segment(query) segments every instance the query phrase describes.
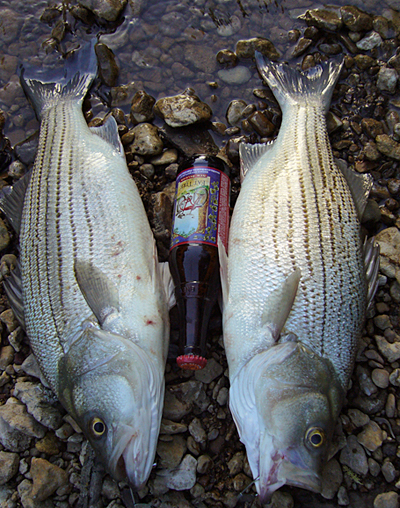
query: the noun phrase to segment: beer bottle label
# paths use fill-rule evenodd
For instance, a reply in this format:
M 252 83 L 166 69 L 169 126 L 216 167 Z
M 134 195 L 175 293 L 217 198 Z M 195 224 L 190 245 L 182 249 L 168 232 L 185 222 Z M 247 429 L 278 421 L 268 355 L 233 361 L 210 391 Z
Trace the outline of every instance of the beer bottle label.
M 227 248 L 229 221 L 229 205 L 230 183 L 229 177 L 220 170 L 206 166 L 188 168 L 179 174 L 176 181 L 176 190 L 174 206 L 173 224 L 171 240 L 171 249 L 179 245 L 189 243 L 204 243 L 216 246 L 219 236 L 226 249 Z

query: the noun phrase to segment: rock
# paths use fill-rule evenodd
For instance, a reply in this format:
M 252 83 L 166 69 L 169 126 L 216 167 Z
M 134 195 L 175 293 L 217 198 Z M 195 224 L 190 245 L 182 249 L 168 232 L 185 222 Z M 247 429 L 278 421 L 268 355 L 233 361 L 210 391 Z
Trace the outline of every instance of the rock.
M 201 444 L 206 442 L 207 438 L 207 435 L 201 424 L 200 420 L 198 418 L 194 418 L 191 422 L 188 427 L 189 432 L 196 442 Z
M 157 452 L 160 458 L 160 467 L 167 469 L 175 469 L 180 463 L 187 449 L 186 440 L 181 435 L 176 435 L 171 438 L 171 441 L 165 441 L 159 440 L 157 447 Z
M 321 495 L 326 499 L 333 499 L 338 491 L 341 484 L 343 480 L 343 474 L 339 463 L 336 459 L 332 459 L 324 466 L 322 473 L 322 486 Z
M 338 491 L 337 497 L 338 499 L 338 505 L 341 506 L 348 506 L 350 503 L 348 495 L 345 487 L 343 486 L 341 486 Z
M 219 70 L 217 74 L 220 79 L 226 83 L 234 86 L 241 85 L 248 82 L 251 78 L 251 74 L 248 68 L 243 66 L 237 66 L 230 69 L 225 69 Z
M 0 217 L 0 252 L 4 250 L 9 246 L 11 239 L 6 225 L 2 219 Z
M 33 437 L 43 438 L 45 434 L 45 428 L 41 425 L 26 411 L 26 407 L 16 399 L 11 396 L 4 405 L 0 407 L 0 441 L 6 449 L 15 452 L 25 451 L 30 445 Z
M 383 331 L 387 329 L 392 327 L 391 321 L 389 316 L 385 314 L 377 315 L 374 319 L 374 323 L 376 327 Z
M 396 387 L 400 387 L 400 369 L 398 368 L 393 370 L 389 377 L 390 384 Z
M 394 481 L 399 475 L 398 470 L 397 472 L 393 464 L 390 460 L 386 459 L 385 460 L 381 468 L 382 473 L 386 481 L 386 482 L 390 483 Z
M 274 61 L 278 60 L 280 56 L 279 52 L 275 49 L 274 45 L 267 39 L 258 37 L 254 38 L 245 40 L 239 40 L 236 44 L 235 52 L 238 58 L 253 58 L 255 54 L 255 50 L 261 53 L 269 59 Z
M 376 61 L 371 57 L 368 55 L 361 54 L 357 54 L 354 58 L 357 67 L 361 70 L 366 70 L 373 66 Z
M 190 125 L 183 128 L 172 128 L 165 124 L 159 129 L 168 143 L 180 150 L 186 157 L 190 157 L 196 154 L 201 153 L 212 155 L 216 155 L 219 150 L 208 130 L 207 125 L 199 124 Z
M 380 247 L 380 270 L 386 275 L 391 278 L 395 278 L 400 284 L 400 231 L 395 227 L 390 227 L 379 232 L 376 236 L 376 240 Z
M 0 485 L 4 485 L 6 483 L 17 474 L 19 467 L 19 462 L 20 460 L 18 454 L 0 451 Z
M 365 414 L 361 411 L 357 409 L 349 409 L 348 411 L 348 415 L 356 428 L 362 427 L 367 424 L 370 420 L 369 416 Z
M 203 72 L 207 74 L 213 74 L 217 68 L 215 54 L 214 50 L 210 47 L 206 46 L 202 46 L 201 48 L 196 44 L 185 44 L 184 55 L 185 61 L 193 66 L 199 71 Z
M 292 58 L 296 58 L 301 55 L 312 45 L 313 41 L 310 39 L 303 37 L 301 37 L 298 41 L 292 53 Z
M 239 17 L 235 15 L 234 15 L 229 18 L 229 22 L 225 24 L 225 23 L 219 25 L 217 29 L 217 32 L 219 36 L 224 37 L 230 37 L 238 32 L 241 28 L 241 21 Z
M 190 413 L 195 405 L 200 410 L 204 410 L 209 406 L 209 401 L 203 388 L 203 384 L 196 380 L 192 380 L 176 385 L 167 387 L 165 394 L 164 412 L 163 414 L 165 418 L 175 421 L 180 421 L 182 417 Z
M 116 482 L 111 477 L 107 476 L 104 479 L 101 492 L 104 497 L 109 500 L 117 499 L 120 495 L 120 491 Z
M 237 55 L 233 52 L 227 49 L 223 49 L 218 52 L 216 56 L 216 59 L 218 63 L 227 67 L 234 67 L 237 63 L 238 59 Z
M 27 381 L 17 381 L 14 388 L 14 395 L 22 402 L 26 405 L 28 411 L 35 419 L 37 421 L 49 429 L 55 430 L 59 428 L 62 422 L 62 414 L 59 407 L 54 406 L 56 400 L 51 392 L 40 384 Z
M 145 122 L 149 122 L 154 119 L 153 107 L 155 103 L 155 99 L 144 91 L 140 89 L 134 96 L 132 100 L 130 114 L 131 120 L 133 124 Z
M 119 69 L 115 59 L 114 52 L 103 43 L 97 43 L 95 46 L 95 50 L 98 62 L 99 76 L 103 83 L 108 86 L 111 87 L 115 86 L 117 83 L 119 73 Z
M 207 363 L 206 367 L 203 369 L 195 372 L 195 376 L 196 380 L 201 381 L 206 384 L 210 383 L 222 374 L 224 369 L 214 358 L 210 358 Z
M 8 332 L 10 333 L 14 331 L 18 326 L 18 322 L 16 318 L 12 309 L 7 309 L 0 314 L 0 321 L 5 324 Z
M 385 66 L 381 66 L 378 75 L 377 86 L 380 90 L 388 92 L 392 94 L 395 93 L 398 80 L 398 75 L 396 70 Z
M 7 45 L 17 39 L 20 33 L 21 27 L 25 19 L 15 11 L 6 7 L 2 7 L 0 10 L 0 16 L 2 29 L 0 31 L 0 41 L 6 45 Z
M 164 482 L 167 487 L 174 490 L 181 491 L 191 489 L 195 485 L 196 481 L 196 470 L 197 462 L 195 458 L 191 455 L 187 454 L 184 458 L 179 466 L 173 471 L 169 471 L 167 475 L 163 477 Z
M 235 125 L 240 122 L 241 119 L 242 121 L 244 111 L 248 104 L 244 101 L 239 99 L 232 100 L 229 105 L 226 114 L 226 116 L 227 120 L 230 125 Z
M 228 462 L 227 464 L 229 471 L 230 476 L 235 476 L 242 471 L 243 467 L 244 459 L 244 454 L 241 452 L 237 452 Z
M 41 380 L 42 385 L 46 387 L 48 387 L 47 381 L 46 381 L 41 372 L 37 361 L 33 354 L 30 354 L 24 361 L 21 366 L 22 370 L 27 374 L 30 376 L 35 377 Z
M 376 32 L 372 31 L 371 33 L 356 43 L 357 48 L 360 50 L 369 51 L 367 50 L 372 50 L 373 48 L 381 46 L 383 42 L 381 36 Z
M 147 156 L 152 156 L 157 155 L 161 153 L 163 149 L 163 143 L 159 136 L 157 127 L 148 123 L 142 123 L 133 128 L 133 131 L 135 136 L 134 141 L 131 146 L 131 151 L 136 154 Z
M 155 166 L 162 165 L 168 165 L 172 164 L 176 162 L 178 158 L 178 154 L 176 149 L 166 149 L 166 150 L 161 153 L 161 154 L 156 156 L 151 159 L 151 163 Z
M 299 16 L 300 19 L 304 19 L 308 26 L 314 26 L 321 29 L 334 32 L 340 29 L 343 23 L 341 19 L 336 12 L 323 9 L 312 9 L 307 11 L 304 15 Z
M 116 21 L 124 9 L 127 3 L 127 0 L 79 0 L 79 4 L 95 14 L 95 15 L 108 21 Z
M 372 17 L 368 14 L 360 10 L 354 6 L 346 6 L 340 8 L 342 19 L 345 26 L 350 30 L 354 32 L 364 31 L 368 31 L 372 29 Z
M 11 346 L 3 346 L 0 351 L 0 370 L 4 372 L 7 367 L 7 366 L 12 364 L 14 360 L 14 348 Z
M 44 453 L 50 456 L 52 455 L 56 455 L 60 452 L 59 447 L 59 441 L 55 434 L 48 432 L 44 438 L 40 440 L 35 443 L 35 447 L 39 452 Z
M 172 127 L 181 127 L 193 124 L 199 122 L 203 122 L 207 121 L 211 118 L 212 112 L 211 108 L 200 100 L 197 96 L 193 94 L 191 90 L 187 90 L 182 94 L 170 97 L 166 97 L 158 100 L 155 105 L 155 113 L 164 119 L 167 124 Z
M 378 368 L 373 370 L 371 375 L 373 383 L 380 388 L 385 389 L 389 386 L 389 374 L 386 370 Z
M 186 23 L 185 16 L 180 12 L 176 11 L 172 11 L 167 13 L 161 17 L 159 25 L 161 33 L 166 36 L 173 37 L 178 36 L 182 34 L 186 27 Z
M 390 492 L 386 492 L 379 494 L 375 497 L 373 507 L 376 508 L 399 508 L 399 497 L 397 493 L 393 491 L 388 491 Z
M 258 134 L 262 137 L 267 137 L 272 136 L 275 130 L 275 126 L 265 115 L 265 114 L 260 111 L 256 111 L 251 115 L 249 116 L 248 120 L 250 124 Z
M 375 459 L 369 458 L 368 461 L 369 471 L 371 475 L 375 477 L 378 476 L 381 470 L 379 463 L 374 460 Z
M 365 427 L 361 433 L 357 435 L 357 439 L 359 443 L 363 445 L 366 449 L 372 452 L 374 451 L 382 445 L 384 438 L 383 432 L 377 423 L 371 420 Z
M 32 492 L 31 493 L 33 498 L 39 501 L 43 501 L 53 494 L 58 488 L 68 484 L 68 475 L 66 471 L 44 459 L 32 457 L 32 459 L 30 472 L 33 480 Z
M 384 131 L 382 122 L 379 121 L 372 118 L 363 118 L 361 121 L 361 126 L 364 133 L 368 136 L 373 139 L 375 139 L 378 135 L 383 134 Z
M 213 460 L 207 455 L 202 455 L 198 458 L 197 463 L 197 472 L 200 474 L 205 474 L 209 472 L 213 465 Z
M 340 457 L 340 463 L 344 464 L 357 474 L 364 476 L 368 473 L 368 465 L 366 455 L 364 450 L 360 444 L 358 443 L 357 439 L 354 435 L 350 435 L 347 439 L 346 447 L 341 450 Z
M 39 501 L 33 498 L 32 493 L 32 484 L 29 480 L 25 479 L 18 486 L 18 494 L 21 500 L 21 505 L 22 503 L 23 508 L 54 508 L 54 504 L 51 500 Z
M 220 406 L 225 406 L 227 403 L 229 396 L 229 392 L 228 388 L 224 387 L 223 387 L 218 391 L 217 401 Z
M 388 342 L 385 338 L 377 335 L 375 335 L 375 339 L 377 346 L 379 350 L 386 359 L 391 363 L 392 363 L 400 359 L 400 342 L 396 342 L 392 343 Z

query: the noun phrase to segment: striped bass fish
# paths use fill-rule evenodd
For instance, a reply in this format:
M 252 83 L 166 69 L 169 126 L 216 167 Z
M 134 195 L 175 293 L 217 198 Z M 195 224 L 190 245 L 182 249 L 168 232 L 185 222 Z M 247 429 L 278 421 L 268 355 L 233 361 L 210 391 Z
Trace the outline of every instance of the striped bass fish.
M 108 471 L 117 480 L 128 479 L 133 488 L 139 489 L 147 479 L 153 465 L 162 413 L 164 394 L 164 374 L 169 338 L 169 322 L 166 290 L 168 279 L 159 265 L 154 240 L 138 190 L 128 171 L 115 120 L 110 116 L 103 126 L 89 129 L 82 112 L 83 100 L 97 73 L 97 63 L 93 44 L 88 44 L 66 62 L 64 72 L 45 80 L 38 69 L 23 69 L 20 81 L 41 122 L 38 151 L 32 172 L 19 181 L 2 199 L 1 207 L 19 234 L 20 252 L 20 281 L 18 272 L 7 280 L 7 290 L 15 312 L 24 323 L 31 346 L 46 380 L 63 405 L 79 425 Z
M 283 117 L 278 137 L 273 143 L 262 145 L 241 144 L 240 148 L 242 187 L 232 215 L 229 243 L 229 260 L 220 243 L 221 274 L 223 289 L 223 332 L 230 377 L 230 406 L 241 440 L 245 444 L 250 465 L 261 501 L 268 499 L 273 492 L 285 483 L 318 492 L 321 488 L 321 470 L 328 457 L 330 442 L 349 382 L 368 304 L 376 290 L 379 250 L 371 240 L 362 245 L 360 222 L 372 182 L 370 176 L 356 174 L 345 167 L 339 169 L 334 162 L 327 133 L 325 117 L 342 65 L 334 61 L 300 73 L 282 64 L 266 63 L 259 53 L 256 57 L 259 70 L 279 102 Z

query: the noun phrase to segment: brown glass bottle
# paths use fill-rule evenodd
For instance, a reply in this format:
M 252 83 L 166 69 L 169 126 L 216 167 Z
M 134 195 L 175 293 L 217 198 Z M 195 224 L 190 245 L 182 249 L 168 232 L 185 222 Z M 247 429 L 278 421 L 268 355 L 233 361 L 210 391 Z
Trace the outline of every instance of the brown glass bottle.
M 229 214 L 229 195 L 230 191 L 229 170 L 223 160 L 217 157 L 204 155 L 196 155 L 184 161 L 179 167 L 177 178 L 169 265 L 175 288 L 175 295 L 179 313 L 179 339 L 180 355 L 177 359 L 178 365 L 184 369 L 198 370 L 206 365 L 205 351 L 210 314 L 217 299 L 220 285 L 218 247 L 218 236 L 227 249 Z

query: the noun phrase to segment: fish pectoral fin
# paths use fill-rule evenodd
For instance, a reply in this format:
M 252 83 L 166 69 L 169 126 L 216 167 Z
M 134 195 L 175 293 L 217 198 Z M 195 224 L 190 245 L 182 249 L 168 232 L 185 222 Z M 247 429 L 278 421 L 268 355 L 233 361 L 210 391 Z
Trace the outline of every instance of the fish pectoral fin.
M 220 304 L 221 311 L 222 313 L 224 302 L 228 301 L 229 294 L 228 279 L 228 256 L 225 247 L 222 242 L 219 236 L 217 242 L 219 259 L 220 267 L 220 275 L 222 294 L 222 301 Z
M 368 286 L 367 301 L 367 308 L 369 307 L 373 299 L 378 286 L 378 278 L 380 259 L 379 255 L 380 253 L 380 249 L 379 244 L 375 241 L 375 237 L 368 239 L 364 243 L 364 261 L 366 273 L 367 282 Z
M 10 275 L 4 278 L 4 289 L 11 307 L 17 319 L 21 326 L 25 329 L 25 324 L 24 309 L 22 297 L 22 281 L 19 261 L 18 260 L 15 268 L 10 271 Z
M 88 305 L 96 317 L 101 327 L 109 316 L 119 313 L 119 299 L 118 290 L 115 284 L 99 269 L 90 262 L 79 260 L 75 260 L 74 266 L 75 276 L 79 287 Z
M 368 198 L 373 182 L 372 176 L 368 174 L 360 174 L 349 168 L 346 162 L 337 158 L 335 162 L 337 166 L 342 172 L 348 184 L 356 207 L 358 218 L 361 220 L 363 214 L 367 203 Z
M 12 186 L 7 186 L 2 189 L 0 193 L 0 208 L 6 216 L 16 233 L 19 234 L 21 225 L 23 205 L 27 188 L 31 178 L 31 170 Z
M 240 180 L 242 183 L 246 175 L 262 156 L 271 149 L 274 143 L 272 140 L 271 142 L 263 144 L 261 143 L 254 144 L 246 143 L 242 143 L 239 145 L 240 163 Z
M 174 288 L 174 284 L 171 275 L 168 262 L 159 262 L 159 269 L 161 276 L 161 280 L 162 280 L 167 299 L 168 307 L 169 311 L 176 303 Z
M 117 124 L 115 118 L 111 115 L 109 115 L 103 125 L 98 126 L 94 126 L 90 127 L 91 132 L 100 137 L 112 146 L 115 151 L 122 157 L 125 158 L 124 150 L 119 136 Z
M 275 341 L 277 341 L 288 317 L 293 305 L 296 296 L 301 274 L 300 268 L 296 268 L 269 296 L 264 306 L 264 311 L 261 317 L 262 327 L 268 329 Z

